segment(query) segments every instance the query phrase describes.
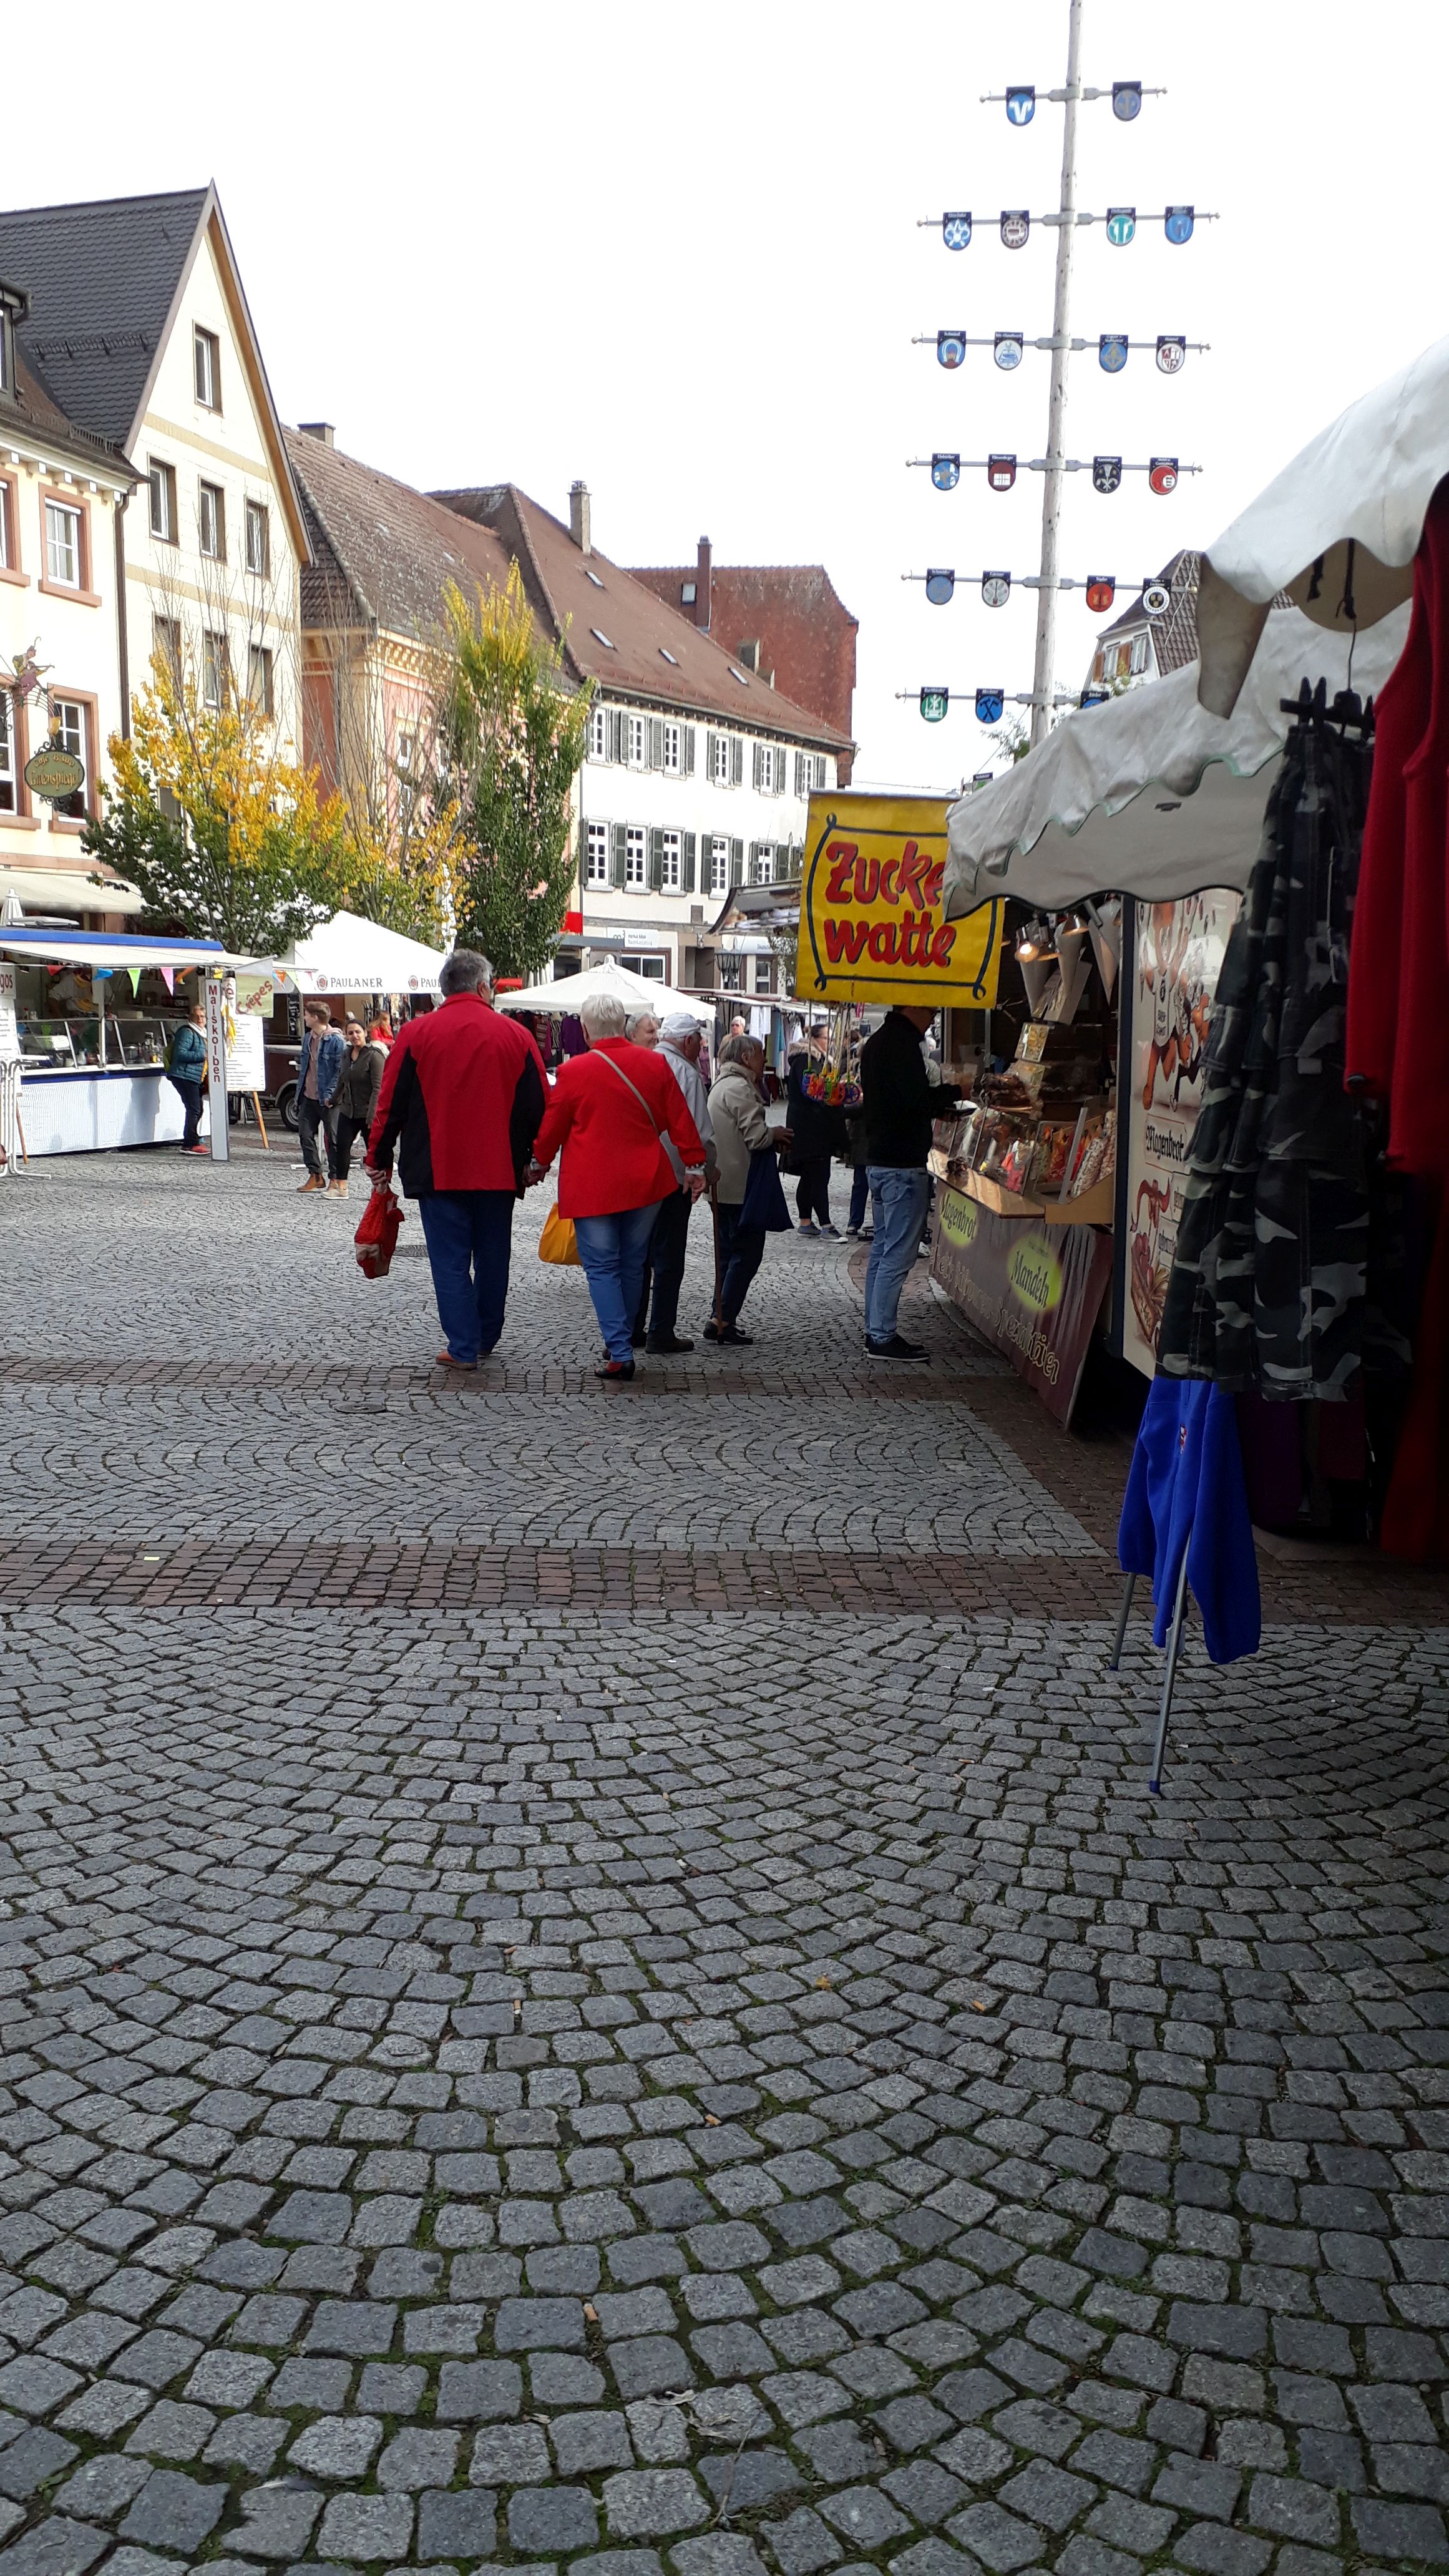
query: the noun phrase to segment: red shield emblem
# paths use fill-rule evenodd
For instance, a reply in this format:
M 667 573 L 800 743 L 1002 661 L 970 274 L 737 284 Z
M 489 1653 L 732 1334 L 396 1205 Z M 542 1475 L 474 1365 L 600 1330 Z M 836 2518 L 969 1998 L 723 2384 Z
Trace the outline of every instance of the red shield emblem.
M 1088 576 L 1086 584 L 1086 603 L 1093 613 L 1103 613 L 1110 609 L 1114 603 L 1116 586 L 1115 577 L 1105 576 Z
M 1149 473 L 1149 487 L 1155 495 L 1170 495 L 1176 488 L 1178 480 L 1178 460 L 1174 457 L 1158 457 L 1150 460 Z
M 1006 491 L 1013 487 L 1016 478 L 1017 461 L 1014 455 L 998 454 L 989 457 L 987 463 L 988 480 L 991 490 Z

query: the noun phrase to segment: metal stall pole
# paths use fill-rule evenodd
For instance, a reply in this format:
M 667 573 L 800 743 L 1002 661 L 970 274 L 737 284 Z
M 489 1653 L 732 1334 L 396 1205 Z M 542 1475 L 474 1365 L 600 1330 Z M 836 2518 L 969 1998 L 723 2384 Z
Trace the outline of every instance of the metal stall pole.
M 1148 1787 L 1151 1794 L 1160 1795 L 1162 1770 L 1165 1753 L 1172 1697 L 1185 1617 L 1187 1594 L 1187 1556 L 1191 1533 L 1190 1527 L 1184 1545 L 1167 1650 L 1167 1658 L 1156 1740 Z
M 1137 1576 L 1133 1573 L 1127 1573 L 1125 1580 L 1124 1591 L 1112 1650 L 1108 1660 L 1106 1669 L 1114 1672 L 1119 1669 L 1126 1631 L 1133 1601 Z
M 1045 466 L 1035 662 L 1030 713 L 1030 736 L 1033 746 L 1051 729 L 1055 683 L 1054 667 L 1059 535 L 1065 453 L 1064 427 L 1067 398 L 1071 269 L 1076 217 L 1076 148 L 1077 114 L 1081 93 L 1080 68 L 1082 0 L 1070 0 L 1067 69 L 1064 95 L 1063 140 Z

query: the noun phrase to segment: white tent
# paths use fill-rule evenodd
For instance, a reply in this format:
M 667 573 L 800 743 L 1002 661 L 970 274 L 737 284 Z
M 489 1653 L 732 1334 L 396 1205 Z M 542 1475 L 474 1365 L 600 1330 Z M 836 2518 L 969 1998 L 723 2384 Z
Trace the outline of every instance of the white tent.
M 570 977 L 499 994 L 496 1002 L 500 1009 L 577 1013 L 585 999 L 601 993 L 617 995 L 631 1012 L 649 1008 L 661 1017 L 677 1012 L 691 1013 L 703 1026 L 714 1022 L 714 1004 L 634 973 L 611 958 Z
M 951 808 L 944 908 L 953 918 L 998 894 L 1057 909 L 1098 891 L 1118 891 L 1164 902 L 1207 888 L 1245 888 L 1257 853 L 1269 768 L 1281 751 L 1290 723 L 1279 702 L 1296 696 L 1302 679 L 1326 678 L 1330 699 L 1349 677 L 1362 696 L 1377 691 L 1398 659 L 1407 630 L 1408 608 L 1401 607 L 1357 638 L 1324 631 L 1295 609 L 1273 610 L 1232 715 L 1220 718 L 1200 704 L 1198 663 L 1100 705 L 1076 711 L 1004 776 L 962 798 Z
M 436 993 L 444 953 L 342 909 L 295 944 L 291 958 L 281 962 L 280 971 L 290 987 L 302 995 L 374 992 L 395 993 Z

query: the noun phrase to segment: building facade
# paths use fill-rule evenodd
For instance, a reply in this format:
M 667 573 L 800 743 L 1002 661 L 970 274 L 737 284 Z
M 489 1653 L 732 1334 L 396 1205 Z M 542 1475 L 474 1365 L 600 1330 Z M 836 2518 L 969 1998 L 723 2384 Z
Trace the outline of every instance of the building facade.
M 1086 685 L 1118 689 L 1170 674 L 1198 657 L 1197 618 L 1200 557 L 1193 549 L 1174 553 L 1157 578 L 1170 594 L 1169 606 L 1161 616 L 1149 616 L 1137 595 L 1123 612 L 1099 634 Z
M 632 568 L 634 577 L 726 648 L 745 668 L 760 673 L 785 696 L 847 737 L 852 735 L 858 621 L 843 605 L 823 565 L 769 566 L 716 566 L 710 539 L 701 536 L 693 566 Z M 839 758 L 838 785 L 850 783 L 850 753 Z

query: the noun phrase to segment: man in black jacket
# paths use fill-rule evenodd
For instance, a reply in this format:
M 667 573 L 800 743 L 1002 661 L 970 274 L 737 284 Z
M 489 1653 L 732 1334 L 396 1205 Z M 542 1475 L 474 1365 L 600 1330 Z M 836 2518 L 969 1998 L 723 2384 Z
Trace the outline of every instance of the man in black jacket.
M 926 1359 L 925 1347 L 906 1340 L 897 1330 L 898 1301 L 917 1252 L 929 1202 L 928 1160 L 934 1119 L 953 1113 L 961 1097 L 954 1085 L 930 1082 L 921 1041 L 936 1016 L 931 1006 L 895 1006 L 861 1052 L 863 1106 L 874 1231 L 865 1284 L 865 1332 L 867 1356 L 886 1359 Z

